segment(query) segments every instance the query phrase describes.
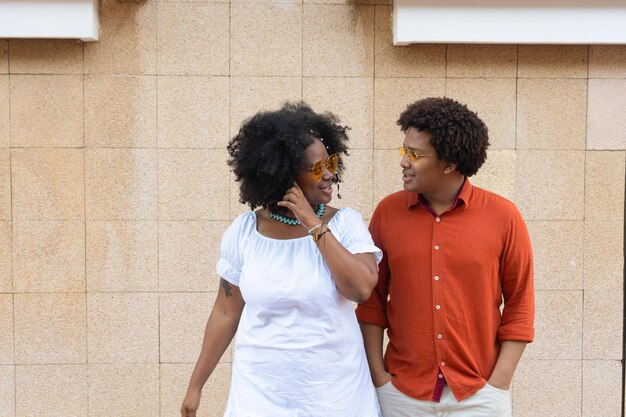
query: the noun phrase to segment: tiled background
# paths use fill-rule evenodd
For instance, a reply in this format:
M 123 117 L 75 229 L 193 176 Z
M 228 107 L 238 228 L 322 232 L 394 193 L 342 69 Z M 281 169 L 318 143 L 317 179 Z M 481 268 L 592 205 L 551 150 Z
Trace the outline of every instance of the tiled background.
M 390 6 L 386 0 L 347 2 L 339 0 L 249 1 L 145 1 L 137 3 L 102 0 L 101 12 L 102 34 L 100 42 L 84 44 L 76 41 L 0 40 L 0 416 L 177 416 L 218 283 L 214 269 L 220 237 L 230 221 L 245 208 L 238 203 L 237 189 L 227 167 L 225 146 L 243 119 L 260 109 L 275 108 L 285 100 L 306 99 L 316 110 L 332 110 L 351 127 L 351 153 L 339 204 L 354 206 L 368 219 L 378 199 L 400 187 L 397 147 L 403 138 L 394 121 L 407 104 L 421 97 L 447 95 L 469 104 L 489 125 L 492 143 L 487 164 L 473 181 L 516 201 L 528 223 L 536 254 L 537 338 L 529 347 L 514 381 L 513 401 L 515 417 L 621 416 L 624 185 L 626 136 L 626 46 L 419 45 L 391 47 Z M 228 352 L 205 388 L 200 416 L 221 416 L 228 391 L 231 357 Z

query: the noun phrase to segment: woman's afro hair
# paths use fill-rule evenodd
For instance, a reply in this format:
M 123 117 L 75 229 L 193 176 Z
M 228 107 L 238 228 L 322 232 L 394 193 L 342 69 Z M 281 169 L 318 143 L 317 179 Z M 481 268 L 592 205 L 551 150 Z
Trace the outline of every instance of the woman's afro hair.
M 426 98 L 409 105 L 401 115 L 397 123 L 404 133 L 411 128 L 430 133 L 431 137 L 430 142 L 437 154 L 438 158 L 457 165 L 457 171 L 463 175 L 469 177 L 475 174 L 487 159 L 486 151 L 489 145 L 488 130 L 483 121 L 465 105 L 449 98 Z
M 305 150 L 312 144 L 315 138 L 321 138 L 329 155 L 336 153 L 348 155 L 346 143 L 348 139 L 346 132 L 349 128 L 339 125 L 337 117 L 331 113 L 317 114 L 304 102 L 284 104 L 279 110 L 260 112 L 244 121 L 238 133 L 229 143 L 227 149 L 230 156 L 228 163 L 234 173 L 236 181 L 240 182 L 240 202 L 249 205 L 253 211 L 258 206 L 275 210 L 275 203 L 281 200 L 287 190 L 292 187 L 299 170 L 306 168 Z M 344 164 L 340 162 L 334 181 L 339 183 Z

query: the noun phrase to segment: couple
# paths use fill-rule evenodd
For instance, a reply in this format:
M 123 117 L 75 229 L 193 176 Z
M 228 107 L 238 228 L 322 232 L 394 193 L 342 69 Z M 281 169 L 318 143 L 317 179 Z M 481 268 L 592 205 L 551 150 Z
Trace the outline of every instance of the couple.
M 468 179 L 485 162 L 488 138 L 486 125 L 468 107 L 448 98 L 426 98 L 409 105 L 397 121 L 406 137 L 399 148 L 403 190 L 388 196 L 377 205 L 368 231 L 357 211 L 327 206 L 343 168 L 340 154 L 347 154 L 346 131 L 332 114 L 317 114 L 304 104 L 288 104 L 278 111 L 259 113 L 246 121 L 228 147 L 230 164 L 240 184 L 240 199 L 254 210 L 239 216 L 224 233 L 217 270 L 222 282 L 205 331 L 204 342 L 181 409 L 181 417 L 195 416 L 204 384 L 237 332 L 229 398 L 225 417 L 324 417 L 511 416 L 510 382 L 527 342 L 532 342 L 534 309 L 532 255 L 527 229 L 516 207 L 508 200 L 471 185 Z M 383 329 L 388 331 L 389 343 L 383 356 Z M 352 302 L 360 303 L 355 314 Z

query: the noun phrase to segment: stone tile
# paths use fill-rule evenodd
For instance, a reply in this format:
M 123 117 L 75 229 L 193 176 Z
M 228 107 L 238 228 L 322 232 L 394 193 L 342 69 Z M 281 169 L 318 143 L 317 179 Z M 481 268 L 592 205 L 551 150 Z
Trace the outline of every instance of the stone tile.
M 12 74 L 83 74 L 83 43 L 79 41 L 66 39 L 62 40 L 26 39 L 10 39 L 10 62 Z
M 89 391 L 89 417 L 126 416 L 159 416 L 159 364 L 90 364 L 88 369 Z M 164 390 L 170 390 L 165 385 Z
M 395 149 L 404 142 L 404 134 L 396 123 L 400 115 L 408 105 L 418 100 L 429 97 L 440 97 L 445 95 L 445 79 L 394 78 L 375 79 L 374 92 L 374 149 Z
M 451 78 L 446 80 L 446 91 L 445 95 L 466 105 L 482 119 L 488 128 L 490 144 L 490 149 L 515 149 L 516 109 L 516 79 L 479 79 Z
M 15 417 L 15 367 L 12 365 L 0 365 L 0 417 Z
M 518 78 L 587 78 L 588 54 L 588 45 L 519 45 L 518 58 Z
M 516 201 L 523 215 L 526 220 L 582 220 L 584 215 L 583 197 L 584 193 L 584 151 L 555 151 L 551 150 L 537 151 L 532 150 L 524 151 L 517 151 Z
M 573 359 L 580 360 L 582 356 L 583 326 L 583 291 L 547 291 L 537 290 L 535 296 L 536 311 L 535 324 L 535 341 L 528 346 L 523 356 L 529 359 L 554 360 Z
M 158 3 L 158 61 L 157 66 L 159 74 L 219 75 L 229 75 L 229 5 L 225 3 Z
M 391 5 L 393 0 L 301 0 L 306 4 L 325 4 L 332 5 L 330 4 L 349 5 L 369 4 L 374 5 Z
M 487 159 L 484 165 L 480 169 L 477 174 L 470 179 L 472 184 L 500 195 L 510 200 L 515 199 L 516 169 L 516 154 L 514 150 L 492 150 L 487 152 Z
M 156 111 L 157 105 L 157 82 L 155 76 L 86 76 L 84 81 L 85 97 L 85 145 L 89 147 L 152 147 L 156 145 L 157 125 Z
M 169 388 L 161 390 L 160 402 L 161 406 L 161 416 L 166 417 L 176 417 L 180 415 L 178 411 L 184 398 L 193 369 L 193 364 L 161 364 L 161 385 Z M 230 387 L 231 371 L 231 364 L 218 364 L 207 383 L 204 387 L 197 416 L 200 417 L 222 417 L 226 407 Z
M 13 226 L 13 248 L 12 255 L 13 287 L 15 292 L 80 292 L 85 290 L 85 236 L 84 223 L 80 221 L 14 221 Z
M 159 291 L 217 291 L 219 287 L 219 280 L 215 268 L 220 255 L 219 250 L 221 238 L 230 223 L 225 221 L 161 221 L 159 227 Z
M 228 195 L 228 168 L 226 164 L 226 152 L 222 150 L 159 150 L 159 219 L 164 220 L 227 220 L 229 216 L 229 207 L 225 201 L 216 200 L 215 196 Z
M 0 75 L 0 148 L 8 148 L 10 145 L 10 127 L 9 96 L 10 98 L 9 89 L 9 75 Z
M 88 359 L 90 364 L 97 363 L 158 363 L 159 344 L 158 339 L 158 294 L 154 293 L 88 293 Z
M 12 216 L 11 211 L 11 178 L 10 155 L 10 150 L 7 148 L 0 148 L 0 220 L 11 220 Z
M 303 81 L 303 100 L 309 104 L 315 110 L 320 113 L 330 111 L 339 117 L 341 125 L 345 125 L 351 128 L 347 133 L 350 139 L 348 145 L 350 149 L 371 149 L 373 142 L 373 105 L 374 101 L 373 84 L 373 79 L 369 78 L 327 77 L 305 77 Z
M 518 416 L 549 417 L 560 416 L 581 417 L 582 389 L 582 362 L 578 360 L 522 360 L 518 368 L 514 379 L 513 398 L 513 415 Z M 559 386 L 559 395 L 555 395 L 554 388 Z
M 626 111 L 626 79 L 592 79 L 588 81 L 589 85 L 587 115 L 588 119 L 587 128 L 587 149 L 599 149 L 622 150 L 626 150 L 626 134 L 622 128 Z
M 392 21 L 392 6 L 377 6 L 375 12 L 375 66 L 374 71 L 376 77 L 444 77 L 446 69 L 446 44 L 412 44 L 404 46 L 393 46 Z
M 229 136 L 229 79 L 225 77 L 209 77 L 163 76 L 158 78 L 158 94 L 159 98 L 158 111 L 158 142 L 160 148 L 225 148 L 228 142 Z
M 86 306 L 84 293 L 53 293 L 49 294 L 14 294 L 15 347 L 15 358 L 16 364 L 60 364 L 85 363 L 86 357 Z
M 303 31 L 302 20 L 303 11 L 301 5 L 285 3 L 275 4 L 262 4 L 246 3 L 232 5 L 230 11 L 230 39 L 231 43 L 230 70 L 231 75 L 242 76 L 302 76 L 302 35 Z
M 392 193 L 403 189 L 402 180 L 402 169 L 400 166 L 401 159 L 397 150 L 374 150 L 373 175 L 373 205 L 375 210 L 378 203 L 386 196 Z
M 16 367 L 16 416 L 55 416 L 82 417 L 87 415 L 87 364 L 71 365 L 56 364 L 54 365 L 24 365 Z
M 626 45 L 589 45 L 589 78 L 626 78 Z
M 84 158 L 82 149 L 12 149 L 11 154 L 12 182 L 12 219 L 17 220 L 79 220 L 84 219 Z
M 99 292 L 118 291 L 122 292 L 145 291 L 158 291 L 158 226 L 156 221 L 88 221 L 86 238 L 87 254 L 86 258 L 87 290 Z
M 585 221 L 584 234 L 585 239 L 584 248 L 584 289 L 600 291 L 605 290 L 618 292 L 623 290 L 623 269 L 624 265 L 623 256 L 623 244 L 624 240 L 623 231 L 623 221 Z
M 11 233 L 12 223 L 8 221 L 0 221 L 0 293 L 12 293 L 13 291 L 11 269 L 11 247 L 12 249 Z
M 157 153 L 155 149 L 88 149 L 86 153 L 86 214 L 88 220 L 157 220 Z
M 331 205 L 339 208 L 346 207 L 351 207 L 357 211 L 366 219 L 370 219 L 373 211 L 373 184 L 371 180 L 373 173 L 373 153 L 371 149 L 353 149 L 349 151 L 350 156 L 342 156 L 345 166 L 345 170 L 342 176 L 342 181 L 339 186 L 339 191 L 336 184 L 333 187 L 335 191 Z M 341 194 L 342 198 L 338 199 L 338 194 Z
M 14 362 L 14 339 L 13 316 L 13 294 L 0 294 L 0 317 L 4 318 L 0 322 L 0 364 L 8 364 L 12 365 Z M 0 399 L 0 404 L 2 403 Z
M 101 0 L 100 5 L 100 38 L 98 42 L 84 43 L 84 68 L 86 74 L 152 74 L 156 73 L 157 29 L 157 22 L 156 3 L 152 1 L 143 2 L 107 0 Z
M 374 6 L 348 5 L 331 5 L 308 4 L 304 5 L 303 22 L 303 76 L 336 76 L 369 77 L 373 76 L 374 70 Z
M 0 74 L 8 74 L 9 72 L 8 57 L 9 57 L 8 48 L 8 40 L 4 39 L 0 39 Z
M 527 224 L 531 238 L 534 255 L 535 290 L 583 290 L 583 257 L 584 223 L 580 221 L 529 221 Z
M 10 110 L 11 147 L 83 147 L 83 81 L 81 75 L 11 75 L 10 94 Z
M 449 44 L 447 50 L 447 77 L 476 78 L 480 77 L 489 78 L 505 78 L 510 77 L 515 78 L 517 74 L 517 45 L 488 45 L 466 44 Z
M 206 324 L 217 293 L 212 292 L 208 293 L 160 293 L 160 363 L 193 363 L 197 360 L 200 353 Z M 232 357 L 228 348 L 219 362 L 232 362 Z
M 302 77 L 230 77 L 230 137 L 236 135 L 239 130 L 241 123 L 246 119 L 251 117 L 256 113 L 260 111 L 277 110 L 285 101 L 300 101 L 302 98 Z
M 583 416 L 621 417 L 621 413 L 622 387 L 622 369 L 620 361 L 603 361 L 587 360 L 583 362 L 583 385 L 582 408 Z
M 623 330 L 623 291 L 603 290 L 599 291 L 585 290 L 584 295 L 583 358 L 588 359 L 611 360 L 609 359 L 620 360 L 622 357 L 622 342 L 621 337 L 616 337 L 622 334 Z
M 270 3 L 275 4 L 281 4 L 285 3 L 290 4 L 302 4 L 303 0 L 231 0 L 230 3 L 235 4 L 243 3 L 248 4 L 252 4 L 257 3 L 266 4 Z M 182 0 L 185 1 L 196 1 L 194 0 Z M 159 0 L 162 1 L 171 1 L 169 0 Z
M 517 127 L 517 149 L 584 149 L 586 133 L 587 80 L 580 80 L 562 79 L 558 80 L 544 79 L 519 79 L 518 84 Z
M 597 151 L 588 151 L 586 155 L 585 178 L 585 220 L 602 220 L 606 218 L 607 214 L 612 218 L 620 219 L 624 217 L 625 162 L 626 157 L 626 153 L 621 151 L 613 151 L 609 152 Z

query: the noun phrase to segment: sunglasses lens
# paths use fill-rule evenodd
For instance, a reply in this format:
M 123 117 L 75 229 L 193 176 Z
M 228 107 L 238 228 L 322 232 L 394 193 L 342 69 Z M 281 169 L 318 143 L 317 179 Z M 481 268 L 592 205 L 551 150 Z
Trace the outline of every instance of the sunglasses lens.
M 321 161 L 317 161 L 319 162 L 314 163 L 312 169 L 312 174 L 315 180 L 320 179 L 323 174 L 323 164 Z
M 328 158 L 327 167 L 330 173 L 333 174 L 337 171 L 339 162 L 339 157 L 337 154 L 333 154 Z

